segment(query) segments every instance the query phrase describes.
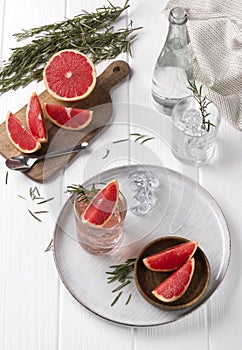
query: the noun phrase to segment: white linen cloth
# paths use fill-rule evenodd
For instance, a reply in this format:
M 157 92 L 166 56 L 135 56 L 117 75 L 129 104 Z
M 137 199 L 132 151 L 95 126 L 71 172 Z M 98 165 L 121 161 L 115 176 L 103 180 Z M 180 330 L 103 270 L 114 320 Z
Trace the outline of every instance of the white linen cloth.
M 224 117 L 238 129 L 242 130 L 242 0 L 170 0 L 166 6 L 165 13 L 169 13 L 172 8 L 177 6 L 181 7 L 187 12 L 188 16 L 187 26 L 191 49 L 194 70 L 195 80 L 204 86 L 204 92 L 208 98 L 214 102 L 219 107 L 222 119 Z

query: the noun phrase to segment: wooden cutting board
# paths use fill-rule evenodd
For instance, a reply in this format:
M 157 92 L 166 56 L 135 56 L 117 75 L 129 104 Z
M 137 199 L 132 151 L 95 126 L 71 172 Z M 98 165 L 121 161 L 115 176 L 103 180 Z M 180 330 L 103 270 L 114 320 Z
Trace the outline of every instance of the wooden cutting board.
M 90 125 L 86 128 L 80 131 L 72 131 L 63 129 L 56 126 L 47 118 L 45 119 L 48 132 L 48 143 L 42 145 L 41 149 L 32 156 L 39 156 L 48 152 L 64 149 L 69 147 L 73 147 L 81 142 L 90 141 L 110 122 L 112 115 L 112 102 L 110 94 L 110 90 L 124 78 L 129 72 L 129 65 L 123 61 L 115 61 L 108 66 L 97 78 L 96 86 L 92 93 L 85 99 L 81 101 L 69 102 L 58 101 L 49 94 L 46 90 L 39 95 L 40 104 L 46 103 L 59 104 L 69 107 L 73 107 L 93 110 L 93 119 Z M 52 179 L 74 159 L 77 154 L 72 154 L 54 158 L 37 163 L 25 174 L 32 179 L 38 182 L 44 182 Z M 8 137 L 4 122 L 0 126 L 0 152 L 6 159 L 21 153 L 13 146 Z M 14 115 L 26 126 L 26 104 Z

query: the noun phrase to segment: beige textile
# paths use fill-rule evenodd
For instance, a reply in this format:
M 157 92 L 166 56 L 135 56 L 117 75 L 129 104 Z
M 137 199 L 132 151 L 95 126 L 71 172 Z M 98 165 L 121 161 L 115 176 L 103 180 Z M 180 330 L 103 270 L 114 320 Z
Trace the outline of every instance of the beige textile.
M 220 110 L 222 119 L 224 117 L 238 129 L 242 130 L 242 0 L 169 0 L 164 12 L 169 14 L 169 10 L 177 6 L 184 8 L 188 15 L 187 27 L 190 40 L 194 70 L 195 80 L 203 85 L 206 96 L 217 104 Z

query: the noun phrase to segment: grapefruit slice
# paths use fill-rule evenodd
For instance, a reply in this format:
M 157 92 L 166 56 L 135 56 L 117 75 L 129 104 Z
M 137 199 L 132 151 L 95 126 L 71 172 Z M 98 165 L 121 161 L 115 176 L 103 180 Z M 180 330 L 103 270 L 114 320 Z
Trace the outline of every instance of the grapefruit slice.
M 187 262 L 194 254 L 198 245 L 198 241 L 189 242 L 183 243 L 172 247 L 149 256 L 143 259 L 143 262 L 148 269 L 154 271 L 171 271 L 175 270 Z
M 91 93 L 95 86 L 96 82 L 96 73 L 95 68 L 90 58 L 77 50 L 67 49 L 58 52 L 51 57 L 43 71 L 43 75 L 44 83 L 48 92 L 54 97 L 60 100 L 69 101 L 74 101 L 84 99 Z
M 13 113 L 9 112 L 8 113 L 6 119 L 6 130 L 10 140 L 15 147 L 20 151 L 24 153 L 31 153 L 37 151 L 41 146 L 40 142 L 26 129 L 20 121 Z
M 29 130 L 36 139 L 41 143 L 45 143 L 48 141 L 45 123 L 44 118 L 39 100 L 39 99 L 36 93 L 34 91 L 30 97 L 27 107 L 26 112 L 26 117 L 27 123 Z
M 82 216 L 82 221 L 88 225 L 88 226 L 97 228 L 102 227 L 109 221 L 117 205 L 119 197 L 119 188 L 117 180 L 115 179 L 111 181 L 97 193 L 83 213 Z
M 75 130 L 79 130 L 83 129 L 89 125 L 91 121 L 93 116 L 93 112 L 88 110 L 66 107 L 60 105 L 44 103 L 44 109 L 45 113 L 52 122 L 58 126 L 67 129 Z
M 182 297 L 188 288 L 192 279 L 195 267 L 195 259 L 193 258 L 188 261 L 171 275 L 167 278 L 151 292 L 158 299 L 162 301 L 167 303 L 175 301 Z

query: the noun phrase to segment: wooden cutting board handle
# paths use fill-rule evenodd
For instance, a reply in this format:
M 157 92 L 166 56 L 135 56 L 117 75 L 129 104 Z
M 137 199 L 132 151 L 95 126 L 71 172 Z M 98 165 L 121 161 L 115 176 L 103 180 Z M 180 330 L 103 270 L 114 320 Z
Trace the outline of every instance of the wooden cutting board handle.
M 98 78 L 98 79 L 97 83 L 99 87 L 107 93 L 116 85 L 121 81 L 123 80 L 123 78 L 129 74 L 130 68 L 128 64 L 125 61 L 119 60 L 110 64 L 103 72 Z

